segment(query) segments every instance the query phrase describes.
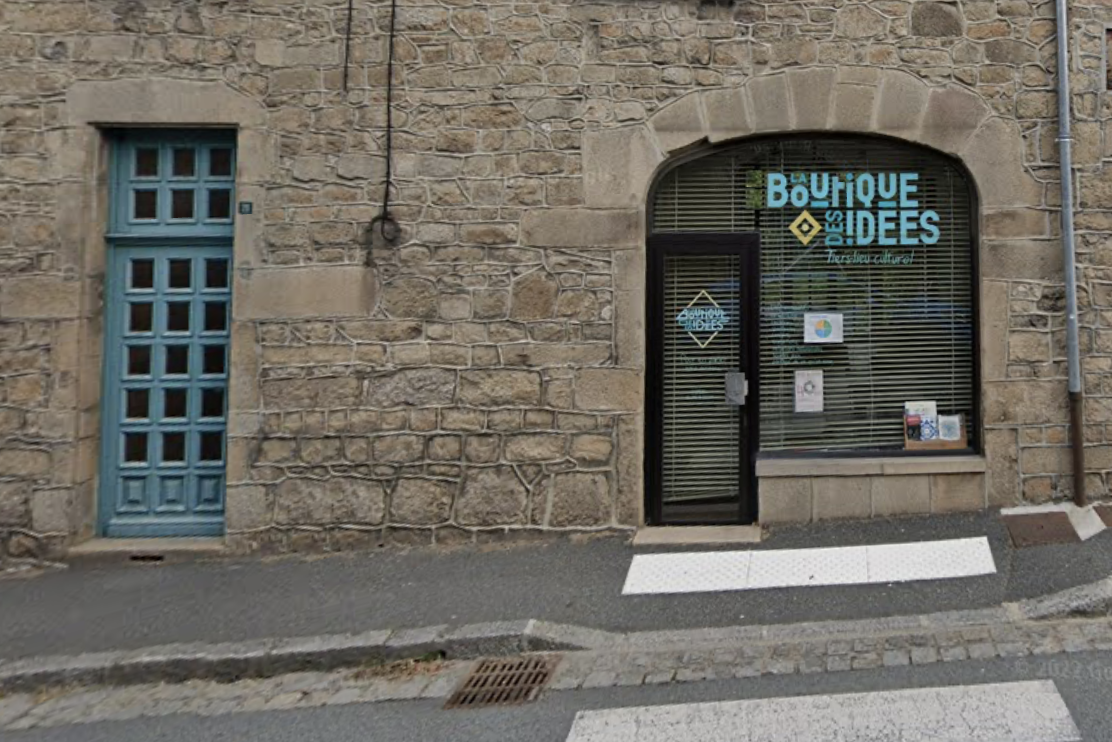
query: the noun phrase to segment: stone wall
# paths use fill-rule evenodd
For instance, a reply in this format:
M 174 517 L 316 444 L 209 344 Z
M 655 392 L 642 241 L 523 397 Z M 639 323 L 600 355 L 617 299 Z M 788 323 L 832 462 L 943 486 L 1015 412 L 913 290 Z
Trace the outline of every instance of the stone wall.
M 1061 251 L 1058 245 L 1053 3 L 1012 0 L 961 2 L 646 2 L 461 3 L 399 0 L 393 204 L 404 233 L 397 244 L 373 243 L 365 230 L 383 199 L 387 3 L 355 0 L 349 90 L 341 89 L 346 0 L 8 0 L 0 11 L 0 532 L 47 537 L 48 546 L 91 534 L 94 524 L 103 266 L 104 151 L 93 125 L 220 124 L 240 127 L 240 197 L 255 201 L 255 213 L 237 223 L 228 502 L 229 533 L 237 547 L 339 546 L 388 538 L 471 538 L 484 529 L 626 528 L 641 521 L 644 207 L 652 177 L 675 154 L 758 131 L 821 129 L 873 132 L 927 143 L 970 162 L 985 209 L 981 225 L 983 421 L 991 505 L 1068 497 Z M 1105 494 L 1112 466 L 1112 252 L 1112 172 L 1102 42 L 1112 8 L 1093 2 L 1073 4 L 1082 291 L 1091 495 Z M 993 164 L 970 142 L 988 142 L 1001 159 Z

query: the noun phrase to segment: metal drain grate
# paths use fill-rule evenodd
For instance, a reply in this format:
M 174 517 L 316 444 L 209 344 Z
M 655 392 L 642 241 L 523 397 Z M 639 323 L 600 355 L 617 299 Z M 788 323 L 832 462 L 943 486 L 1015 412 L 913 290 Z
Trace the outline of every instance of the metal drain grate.
M 445 708 L 472 708 L 488 706 L 500 706 L 520 704 L 535 700 L 541 690 L 551 677 L 559 658 L 555 656 L 531 656 L 503 659 L 488 659 L 480 661 L 446 703 Z

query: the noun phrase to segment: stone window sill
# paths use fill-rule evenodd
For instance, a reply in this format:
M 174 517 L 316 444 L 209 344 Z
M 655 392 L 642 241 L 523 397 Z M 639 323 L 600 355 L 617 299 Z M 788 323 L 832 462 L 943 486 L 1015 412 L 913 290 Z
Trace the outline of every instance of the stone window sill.
M 986 471 L 986 460 L 982 455 L 960 455 L 859 458 L 778 458 L 759 459 L 756 464 L 756 475 L 760 478 L 787 477 L 915 475 L 972 473 L 982 473 Z

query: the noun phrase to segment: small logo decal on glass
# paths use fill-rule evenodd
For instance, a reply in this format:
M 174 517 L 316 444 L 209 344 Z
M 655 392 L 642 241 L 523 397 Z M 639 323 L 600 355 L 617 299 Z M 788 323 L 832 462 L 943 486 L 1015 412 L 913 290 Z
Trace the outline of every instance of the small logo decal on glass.
M 676 317 L 676 321 L 689 335 L 700 348 L 705 348 L 726 325 L 729 321 L 729 316 L 704 289 L 698 293 L 695 297 Z

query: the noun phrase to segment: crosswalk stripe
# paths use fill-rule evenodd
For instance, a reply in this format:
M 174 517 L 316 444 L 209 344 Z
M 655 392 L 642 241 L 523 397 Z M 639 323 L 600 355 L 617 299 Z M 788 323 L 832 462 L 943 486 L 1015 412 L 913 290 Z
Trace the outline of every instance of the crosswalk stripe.
M 880 583 L 956 578 L 995 573 L 996 569 L 987 537 L 952 540 L 813 549 L 695 552 L 635 555 L 623 587 L 623 594 L 658 594 L 760 589 L 765 588 Z
M 1052 680 L 831 695 L 809 696 L 580 711 L 565 742 L 801 742 L 813 740 L 832 742 L 1079 742 L 1080 733 Z

